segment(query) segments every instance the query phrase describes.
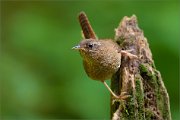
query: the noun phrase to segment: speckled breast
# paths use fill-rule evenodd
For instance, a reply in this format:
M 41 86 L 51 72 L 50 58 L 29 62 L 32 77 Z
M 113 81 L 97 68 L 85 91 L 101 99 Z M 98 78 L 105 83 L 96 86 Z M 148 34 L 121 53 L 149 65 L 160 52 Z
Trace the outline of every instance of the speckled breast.
M 121 56 L 119 53 L 118 55 L 110 56 L 105 58 L 105 60 L 97 60 L 93 62 L 89 62 L 83 61 L 84 68 L 88 76 L 94 80 L 106 80 L 111 78 L 113 74 L 117 72 L 120 67 L 121 63 Z

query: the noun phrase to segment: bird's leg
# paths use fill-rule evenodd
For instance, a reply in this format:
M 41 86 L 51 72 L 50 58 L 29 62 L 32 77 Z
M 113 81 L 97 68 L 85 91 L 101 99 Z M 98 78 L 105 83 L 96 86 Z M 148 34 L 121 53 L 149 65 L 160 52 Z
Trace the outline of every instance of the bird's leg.
M 110 92 L 113 96 L 114 98 L 118 99 L 122 99 L 123 100 L 131 96 L 128 95 L 125 95 L 126 92 L 123 92 L 121 95 L 117 96 L 111 89 L 104 80 L 103 82 L 102 80 L 102 82 L 105 86 Z
M 104 80 L 103 82 L 102 80 L 102 82 L 105 86 L 115 98 L 119 98 L 111 89 Z
M 121 54 L 124 55 L 128 56 L 130 59 L 134 59 L 132 58 L 137 59 L 138 57 L 137 56 L 129 52 L 133 50 L 121 50 Z

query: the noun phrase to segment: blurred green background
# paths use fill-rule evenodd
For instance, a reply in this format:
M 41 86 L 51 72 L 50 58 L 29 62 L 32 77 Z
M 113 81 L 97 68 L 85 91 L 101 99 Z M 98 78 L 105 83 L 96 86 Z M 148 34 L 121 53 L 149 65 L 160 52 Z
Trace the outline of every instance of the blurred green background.
M 49 119 L 104 119 L 109 119 L 110 115 L 110 94 L 101 82 L 94 81 L 87 77 L 83 69 L 82 62 L 79 53 L 70 49 L 82 39 L 81 30 L 77 18 L 79 11 L 85 11 L 88 16 L 95 31 L 99 38 L 114 38 L 114 29 L 118 26 L 121 19 L 125 16 L 130 16 L 134 14 L 138 17 L 139 26 L 143 31 L 149 42 L 153 55 L 157 69 L 160 70 L 163 79 L 169 93 L 171 105 L 172 116 L 173 120 L 178 120 L 179 116 L 179 56 L 180 24 L 180 17 L 178 12 L 180 11 L 180 5 L 178 1 L 153 1 L 122 1 L 72 1 L 42 1 L 36 2 L 31 1 L 27 2 L 19 1 L 1 1 L 1 56 L 0 63 L 1 77 L 0 96 L 1 109 L 0 113 L 1 119 Z

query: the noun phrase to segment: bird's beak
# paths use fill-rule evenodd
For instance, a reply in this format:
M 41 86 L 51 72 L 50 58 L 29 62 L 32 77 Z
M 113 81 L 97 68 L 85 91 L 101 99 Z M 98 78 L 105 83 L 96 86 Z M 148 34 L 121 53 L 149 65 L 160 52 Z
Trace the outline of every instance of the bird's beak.
M 74 50 L 78 50 L 81 49 L 80 45 L 75 46 L 71 48 Z

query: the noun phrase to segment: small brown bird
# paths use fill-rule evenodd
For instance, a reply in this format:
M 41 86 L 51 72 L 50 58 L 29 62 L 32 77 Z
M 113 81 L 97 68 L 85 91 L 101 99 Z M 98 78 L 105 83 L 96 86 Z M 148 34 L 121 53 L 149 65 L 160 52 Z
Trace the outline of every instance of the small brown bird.
M 121 49 L 118 44 L 113 41 L 110 39 L 102 40 L 97 38 L 91 26 L 85 13 L 83 12 L 82 11 L 79 15 L 79 20 L 85 39 L 80 42 L 79 45 L 76 46 L 71 49 L 79 50 L 80 53 L 83 59 L 83 62 L 84 68 L 88 76 L 94 80 L 97 80 L 102 82 L 107 88 L 114 97 L 118 99 L 124 99 L 128 97 L 128 95 L 124 95 L 122 94 L 119 96 L 116 95 L 110 88 L 104 80 L 111 79 L 112 75 L 116 73 L 120 67 L 121 63 L 121 55 L 126 55 L 130 57 L 131 58 L 136 58 L 138 57 L 126 51 L 122 50 Z
M 127 96 L 117 96 L 109 87 L 104 80 L 111 79 L 112 75 L 116 73 L 120 67 L 121 63 L 121 54 L 125 54 L 129 56 L 131 57 L 129 58 L 136 58 L 136 56 L 129 53 L 127 51 L 121 50 L 117 43 L 116 43 L 109 39 L 105 40 L 86 39 L 80 42 L 80 44 L 72 48 L 73 49 L 79 50 L 80 53 L 83 59 L 83 62 L 84 68 L 88 76 L 94 80 L 97 80 L 103 82 L 104 84 L 115 98 L 124 98 Z

